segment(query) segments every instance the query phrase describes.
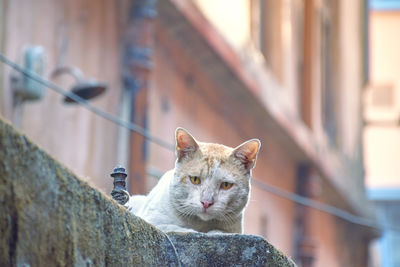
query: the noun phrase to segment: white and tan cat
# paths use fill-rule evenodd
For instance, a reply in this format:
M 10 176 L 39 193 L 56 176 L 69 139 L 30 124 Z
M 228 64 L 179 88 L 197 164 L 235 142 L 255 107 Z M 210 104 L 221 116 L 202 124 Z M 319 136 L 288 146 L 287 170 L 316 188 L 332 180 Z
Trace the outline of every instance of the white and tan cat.
M 235 148 L 231 148 L 224 145 L 198 142 L 183 128 L 177 128 L 176 133 L 176 154 L 177 158 L 175 168 L 165 173 L 159 182 L 147 196 L 132 196 L 125 206 L 132 212 L 164 231 L 188 232 L 192 231 L 216 233 L 220 232 L 231 233 L 242 233 L 243 227 L 243 212 L 249 199 L 251 171 L 255 164 L 260 145 L 259 139 L 252 139 Z

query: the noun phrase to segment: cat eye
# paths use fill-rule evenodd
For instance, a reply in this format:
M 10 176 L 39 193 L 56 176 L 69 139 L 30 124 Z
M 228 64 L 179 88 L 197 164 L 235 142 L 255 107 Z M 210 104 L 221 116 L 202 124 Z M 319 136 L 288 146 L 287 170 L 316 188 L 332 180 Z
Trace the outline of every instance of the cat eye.
M 220 188 L 226 190 L 230 189 L 233 185 L 233 183 L 226 182 L 222 182 Z
M 201 181 L 199 177 L 195 176 L 189 176 L 191 182 L 196 185 L 200 184 Z

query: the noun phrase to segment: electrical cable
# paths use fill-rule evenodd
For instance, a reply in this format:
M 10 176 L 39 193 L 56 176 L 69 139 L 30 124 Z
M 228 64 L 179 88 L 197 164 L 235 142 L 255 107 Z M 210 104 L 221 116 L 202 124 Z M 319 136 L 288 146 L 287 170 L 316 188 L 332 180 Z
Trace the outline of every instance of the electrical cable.
M 59 93 L 72 99 L 97 115 L 116 124 L 126 128 L 143 136 L 148 140 L 165 148 L 172 151 L 175 151 L 175 146 L 157 137 L 153 136 L 145 129 L 134 123 L 125 121 L 114 115 L 104 111 L 92 105 L 88 101 L 73 93 L 67 91 L 55 84 L 42 78 L 36 74 L 29 71 L 10 60 L 1 53 L 0 54 L 0 60 L 7 65 L 31 79 Z M 400 228 L 387 225 L 378 225 L 373 220 L 355 215 L 336 207 L 316 201 L 312 199 L 277 188 L 255 179 L 251 179 L 253 184 L 262 190 L 289 200 L 294 202 L 329 214 L 338 217 L 351 223 L 380 230 L 388 229 L 400 232 Z M 173 247 L 176 253 L 176 250 L 174 246 Z
M 181 267 L 181 262 L 179 257 L 178 254 L 177 250 L 174 244 L 171 240 L 167 233 L 164 233 L 163 231 L 159 231 L 163 233 L 171 245 L 174 251 L 175 257 L 176 255 L 177 262 L 179 267 Z
M 19 72 L 23 74 L 27 77 L 55 91 L 60 94 L 70 98 L 92 112 L 114 123 L 126 128 L 143 136 L 150 141 L 170 150 L 174 150 L 176 148 L 174 146 L 159 138 L 151 135 L 147 130 L 136 124 L 122 120 L 118 117 L 114 115 L 104 111 L 92 105 L 87 101 L 81 97 L 71 92 L 67 91 L 55 84 L 49 81 L 43 79 L 36 74 L 22 67 L 10 60 L 0 53 L 0 60 L 14 69 Z
M 301 205 L 315 209 L 334 216 L 342 219 L 351 223 L 356 224 L 362 226 L 374 228 L 378 230 L 383 230 L 387 229 L 400 232 L 400 227 L 394 227 L 396 226 L 377 224 L 373 220 L 355 215 L 342 209 L 302 196 L 294 193 L 288 192 L 279 188 L 273 186 L 259 180 L 252 178 L 252 184 L 261 189 L 265 191 L 278 196 L 292 201 Z

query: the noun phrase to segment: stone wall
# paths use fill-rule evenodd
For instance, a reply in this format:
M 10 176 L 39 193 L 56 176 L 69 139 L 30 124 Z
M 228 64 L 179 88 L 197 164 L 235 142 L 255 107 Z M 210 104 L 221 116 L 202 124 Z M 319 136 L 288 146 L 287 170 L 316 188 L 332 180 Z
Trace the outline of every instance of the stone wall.
M 168 233 L 169 238 L 156 228 L 128 212 L 109 197 L 94 189 L 79 179 L 67 169 L 31 142 L 24 136 L 18 133 L 9 125 L 0 121 L 0 266 L 172 266 L 294 266 L 293 262 L 277 250 L 261 237 L 245 235 L 217 235 Z

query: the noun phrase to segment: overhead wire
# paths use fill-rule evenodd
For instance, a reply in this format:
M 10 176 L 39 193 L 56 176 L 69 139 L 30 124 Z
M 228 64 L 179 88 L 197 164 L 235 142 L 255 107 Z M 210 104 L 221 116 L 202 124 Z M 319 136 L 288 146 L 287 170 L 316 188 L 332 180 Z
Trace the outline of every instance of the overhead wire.
M 112 122 L 139 134 L 143 136 L 150 141 L 170 150 L 174 150 L 174 146 L 167 142 L 157 137 L 151 135 L 147 130 L 140 126 L 134 123 L 125 121 L 121 119 L 117 116 L 110 113 L 104 111 L 92 105 L 87 101 L 83 98 L 77 95 L 72 92 L 67 91 L 52 82 L 45 80 L 35 73 L 28 70 L 20 66 L 6 57 L 0 53 L 0 60 L 17 71 L 23 74 L 27 77 L 46 87 L 51 89 L 60 94 L 70 98 L 92 112 Z
M 146 138 L 146 139 L 167 149 L 173 151 L 175 150 L 175 146 L 151 134 L 144 128 L 134 123 L 125 121 L 121 119 L 117 116 L 102 110 L 92 105 L 87 101 L 81 97 L 71 92 L 65 90 L 59 86 L 49 81 L 42 78 L 38 75 L 20 66 L 0 53 L 0 60 L 7 65 L 31 79 L 51 89 L 60 94 L 70 98 L 92 112 L 103 118 L 123 127 L 139 134 Z M 380 230 L 384 230 L 388 229 L 400 232 L 400 227 L 396 227 L 389 225 L 377 224 L 374 220 L 355 215 L 342 209 L 323 203 L 314 200 L 294 193 L 288 192 L 253 178 L 252 183 L 257 187 L 267 192 L 292 201 L 299 204 L 321 211 L 357 225 L 374 228 Z
M 257 187 L 265 191 L 278 196 L 292 201 L 298 204 L 315 209 L 342 219 L 351 223 L 362 226 L 366 227 L 370 227 L 379 230 L 384 230 L 386 229 L 400 232 L 400 227 L 397 227 L 389 225 L 377 224 L 374 220 L 359 216 L 353 214 L 349 212 L 331 205 L 320 202 L 304 196 L 286 191 L 274 186 L 266 184 L 266 183 L 256 179 L 252 179 L 252 183 Z

